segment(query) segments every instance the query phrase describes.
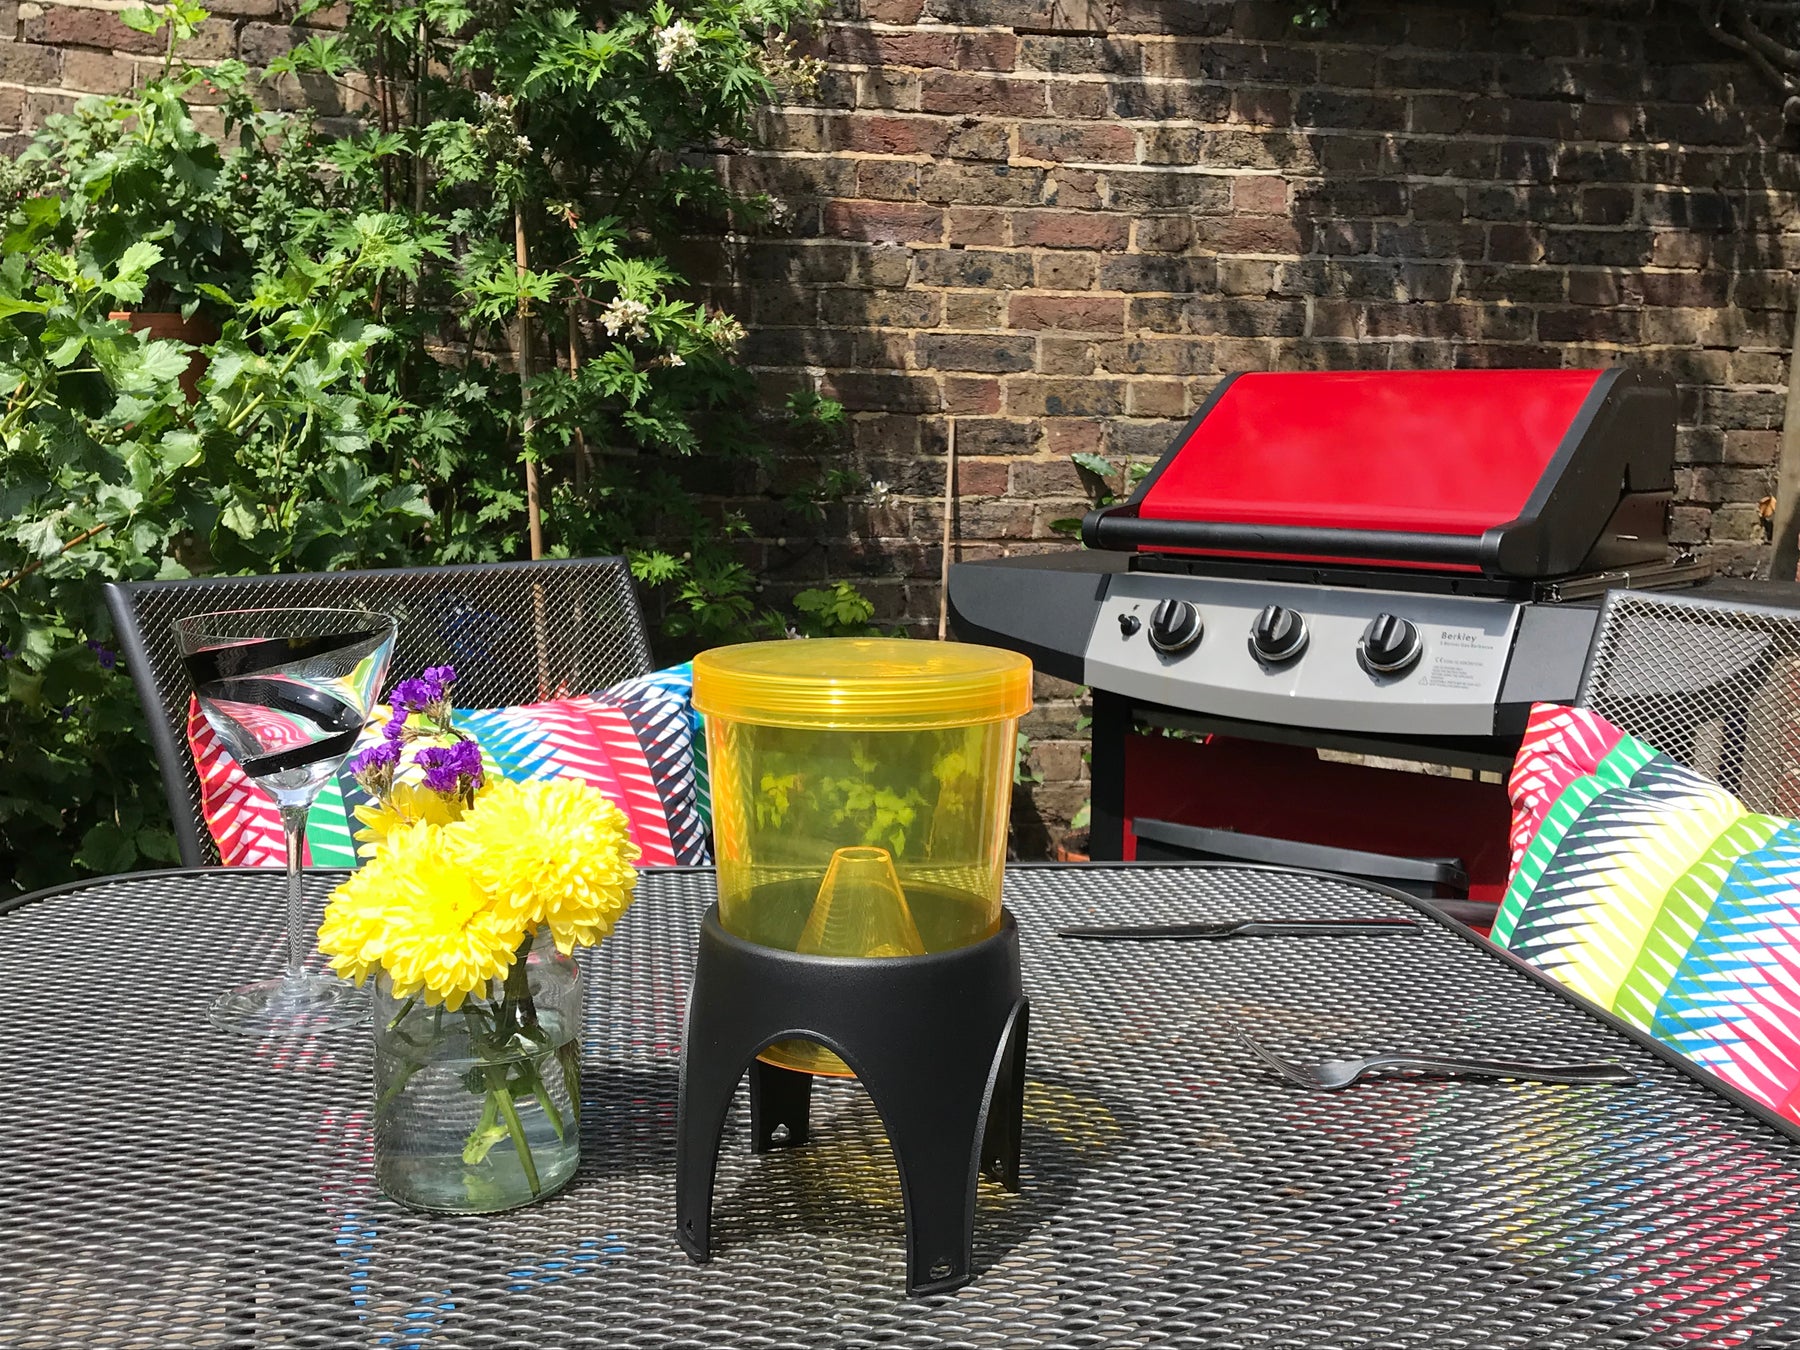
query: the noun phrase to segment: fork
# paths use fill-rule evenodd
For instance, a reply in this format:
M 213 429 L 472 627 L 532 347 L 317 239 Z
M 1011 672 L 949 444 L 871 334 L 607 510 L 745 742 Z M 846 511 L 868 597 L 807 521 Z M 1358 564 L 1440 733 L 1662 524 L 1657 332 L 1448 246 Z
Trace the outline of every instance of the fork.
M 1281 1057 L 1234 1027 L 1235 1034 L 1258 1058 L 1283 1077 L 1301 1086 L 1336 1091 L 1350 1086 L 1365 1075 L 1378 1070 L 1410 1070 L 1442 1075 L 1507 1079 L 1566 1084 L 1619 1084 L 1635 1082 L 1637 1077 L 1623 1065 L 1611 1061 L 1556 1065 L 1526 1062 L 1412 1054 L 1385 1054 L 1356 1059 L 1326 1059 L 1314 1067 L 1296 1064 Z

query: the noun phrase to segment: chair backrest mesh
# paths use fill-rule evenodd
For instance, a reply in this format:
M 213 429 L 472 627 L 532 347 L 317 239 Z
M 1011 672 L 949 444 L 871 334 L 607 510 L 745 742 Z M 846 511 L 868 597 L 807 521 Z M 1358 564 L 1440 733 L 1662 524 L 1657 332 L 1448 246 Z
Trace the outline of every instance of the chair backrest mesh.
M 1800 612 L 1678 594 L 1617 591 L 1608 594 L 1577 703 L 1680 761 L 1716 779 L 1754 811 L 1788 817 L 1800 815 Z
M 199 781 L 186 745 L 185 724 L 191 689 L 170 625 L 181 616 L 219 610 L 305 606 L 366 608 L 395 615 L 400 629 L 387 686 L 437 664 L 457 668 L 456 703 L 464 707 L 493 707 L 526 703 L 591 691 L 647 673 L 653 662 L 627 563 L 617 557 L 374 571 L 133 583 L 109 588 L 109 602 L 152 729 L 185 864 L 217 864 L 219 855 L 200 818 Z

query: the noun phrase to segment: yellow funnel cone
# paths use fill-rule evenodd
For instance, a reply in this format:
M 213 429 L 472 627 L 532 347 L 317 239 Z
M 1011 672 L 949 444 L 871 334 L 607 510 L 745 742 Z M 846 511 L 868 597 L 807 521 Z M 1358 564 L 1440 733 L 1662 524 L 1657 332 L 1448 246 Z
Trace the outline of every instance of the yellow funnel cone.
M 877 847 L 848 847 L 835 850 L 798 944 L 800 953 L 852 957 L 893 957 L 925 954 L 925 950 L 887 850 Z

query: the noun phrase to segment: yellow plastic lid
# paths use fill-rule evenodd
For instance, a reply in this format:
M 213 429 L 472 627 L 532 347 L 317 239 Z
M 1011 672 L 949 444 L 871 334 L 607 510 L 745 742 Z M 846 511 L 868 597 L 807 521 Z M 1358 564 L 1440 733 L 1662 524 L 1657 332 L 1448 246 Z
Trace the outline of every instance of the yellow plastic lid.
M 1016 718 L 1031 707 L 1031 662 L 1022 654 L 979 645 L 891 638 L 821 638 L 748 643 L 706 650 L 694 659 L 694 706 L 704 714 L 762 725 L 825 729 L 913 730 L 949 727 Z

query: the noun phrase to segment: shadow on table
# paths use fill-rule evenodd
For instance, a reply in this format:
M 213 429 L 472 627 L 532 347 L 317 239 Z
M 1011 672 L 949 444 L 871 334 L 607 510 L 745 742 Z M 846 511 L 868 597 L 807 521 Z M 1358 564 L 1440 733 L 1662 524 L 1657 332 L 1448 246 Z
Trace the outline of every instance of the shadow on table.
M 598 1177 L 660 1173 L 668 1176 L 672 1192 L 675 1157 L 675 1127 L 679 1077 L 674 1062 L 628 1067 L 613 1063 L 590 1063 L 583 1065 L 582 1164 L 575 1183 Z
M 722 1141 L 713 1216 L 715 1251 L 767 1251 L 781 1239 L 804 1235 L 821 1245 L 806 1257 L 836 1268 L 854 1266 L 884 1280 L 899 1298 L 904 1280 L 905 1221 L 897 1167 L 878 1113 L 858 1084 L 823 1080 L 815 1086 L 812 1140 L 804 1148 L 755 1156 L 750 1153 L 744 1094 L 740 1096 Z M 974 1266 L 976 1279 L 1057 1219 L 1088 1173 L 1103 1165 L 1107 1152 L 1120 1147 L 1130 1131 L 1116 1114 L 1086 1092 L 1081 1082 L 1034 1075 L 1027 1086 L 1022 1157 L 1023 1187 L 1016 1195 L 984 1177 L 978 1195 L 974 1232 Z

